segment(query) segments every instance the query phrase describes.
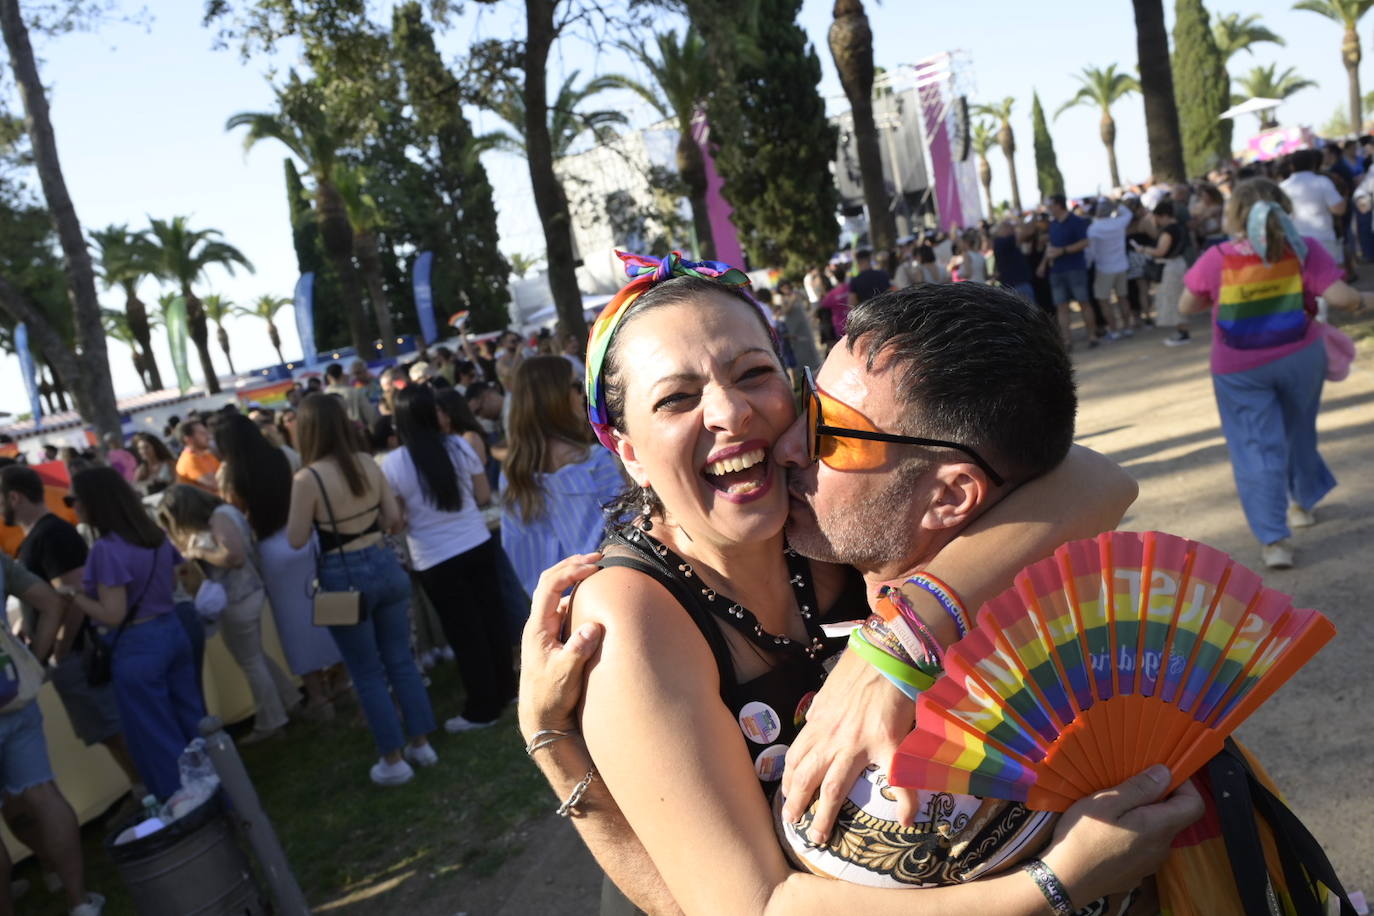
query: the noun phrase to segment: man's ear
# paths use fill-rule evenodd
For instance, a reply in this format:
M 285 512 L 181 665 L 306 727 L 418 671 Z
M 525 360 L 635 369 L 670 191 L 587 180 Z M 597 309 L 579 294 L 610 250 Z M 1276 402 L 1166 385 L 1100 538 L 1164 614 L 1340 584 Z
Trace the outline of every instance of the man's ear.
M 621 461 L 627 473 L 637 486 L 644 487 L 650 484 L 647 472 L 638 459 L 634 444 L 623 433 L 613 429 L 611 433 L 615 447 L 614 451 Z
M 926 510 L 924 521 L 925 527 L 935 530 L 958 528 L 970 523 L 987 506 L 991 493 L 991 487 L 985 473 L 977 465 L 970 463 L 947 463 L 935 468 L 930 481 L 931 498 Z

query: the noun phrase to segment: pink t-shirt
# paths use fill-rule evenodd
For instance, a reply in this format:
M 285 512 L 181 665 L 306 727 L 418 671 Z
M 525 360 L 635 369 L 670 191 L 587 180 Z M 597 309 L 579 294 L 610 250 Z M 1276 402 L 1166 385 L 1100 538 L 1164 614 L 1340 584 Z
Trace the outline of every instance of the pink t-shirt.
M 1260 349 L 1236 349 L 1227 345 L 1215 323 L 1222 278 L 1223 257 L 1228 254 L 1254 254 L 1248 241 L 1227 241 L 1209 248 L 1186 273 L 1184 280 L 1187 290 L 1212 304 L 1213 329 L 1210 360 L 1213 374 L 1226 374 L 1250 370 L 1294 353 L 1320 340 L 1321 331 L 1316 321 L 1310 321 L 1304 338 L 1275 347 Z M 1315 299 L 1344 276 L 1343 268 L 1333 260 L 1320 241 L 1305 236 L 1308 248 L 1307 257 L 1302 267 L 1304 297 L 1309 315 L 1316 313 Z

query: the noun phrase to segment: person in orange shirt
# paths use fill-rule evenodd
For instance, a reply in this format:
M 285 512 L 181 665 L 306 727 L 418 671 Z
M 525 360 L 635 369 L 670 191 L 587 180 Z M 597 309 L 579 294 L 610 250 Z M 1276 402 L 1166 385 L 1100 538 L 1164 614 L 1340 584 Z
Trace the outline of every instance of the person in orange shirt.
M 184 447 L 176 463 L 176 473 L 180 482 L 196 486 L 217 495 L 216 473 L 221 463 L 211 450 L 211 437 L 206 424 L 198 419 L 187 419 L 177 428 Z

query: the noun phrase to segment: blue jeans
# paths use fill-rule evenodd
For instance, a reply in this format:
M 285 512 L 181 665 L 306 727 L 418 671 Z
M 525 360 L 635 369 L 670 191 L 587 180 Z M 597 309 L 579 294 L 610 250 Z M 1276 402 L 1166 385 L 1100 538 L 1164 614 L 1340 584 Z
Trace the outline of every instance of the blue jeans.
M 1357 210 L 1355 214 L 1355 218 L 1360 255 L 1363 260 L 1369 262 L 1374 260 L 1374 212 L 1365 213 Z
M 421 737 L 435 729 L 435 719 L 423 681 L 411 651 L 409 609 L 411 593 L 410 580 L 392 551 L 380 544 L 340 555 L 336 550 L 324 554 L 320 560 L 319 586 L 326 591 L 342 591 L 352 586 L 361 592 L 365 618 L 357 625 L 328 627 L 353 682 L 365 718 L 381 755 L 401 750 L 407 738 Z M 393 696 L 401 711 L 401 721 L 397 717 Z
M 1317 450 L 1316 421 L 1326 369 L 1326 353 L 1321 339 L 1303 349 L 1252 370 L 1214 375 L 1214 389 L 1242 506 L 1253 534 L 1264 545 L 1288 538 L 1287 509 L 1290 498 L 1306 510 L 1314 507 L 1337 483 Z
M 7 796 L 18 795 L 31 788 L 54 779 L 49 759 L 43 727 L 44 721 L 36 698 L 21 709 L 0 715 L 0 787 Z
M 1089 289 L 1088 272 L 1084 269 L 1055 272 L 1051 269 L 1049 276 L 1053 300 L 1055 306 L 1062 306 L 1074 301 L 1085 307 L 1089 307 L 1092 301 Z
M 165 801 L 180 787 L 178 759 L 185 746 L 198 735 L 199 722 L 206 714 L 195 672 L 190 641 L 175 613 L 167 613 L 126 627 L 114 648 L 112 663 L 112 683 L 128 747 L 139 774 L 150 793 Z

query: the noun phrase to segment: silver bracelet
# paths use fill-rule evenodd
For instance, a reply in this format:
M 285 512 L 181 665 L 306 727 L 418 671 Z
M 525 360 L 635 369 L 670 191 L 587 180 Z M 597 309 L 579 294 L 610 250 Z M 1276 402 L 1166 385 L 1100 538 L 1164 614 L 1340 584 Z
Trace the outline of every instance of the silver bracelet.
M 1072 916 L 1076 911 L 1072 904 L 1067 890 L 1052 870 L 1041 859 L 1034 859 L 1022 865 L 1022 869 L 1030 875 L 1044 896 L 1055 916 Z
M 578 733 L 574 731 L 566 731 L 554 729 L 543 729 L 534 734 L 525 748 L 525 752 L 531 757 L 539 750 L 565 738 L 571 737 Z
M 559 816 L 566 817 L 579 813 L 576 809 L 596 775 L 595 770 L 589 770 L 585 777 L 575 785 L 568 798 L 555 810 Z

